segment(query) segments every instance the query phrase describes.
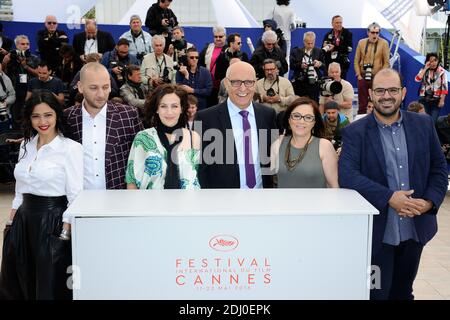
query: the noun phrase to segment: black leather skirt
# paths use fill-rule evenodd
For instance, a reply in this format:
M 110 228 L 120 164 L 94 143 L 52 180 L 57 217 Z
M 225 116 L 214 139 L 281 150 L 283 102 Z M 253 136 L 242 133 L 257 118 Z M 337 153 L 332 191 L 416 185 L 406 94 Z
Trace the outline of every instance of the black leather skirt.
M 28 194 L 24 194 L 22 204 L 17 211 L 10 229 L 4 233 L 3 254 L 0 275 L 0 299 L 50 300 L 71 299 L 73 294 L 67 285 L 68 274 L 67 269 L 71 264 L 71 241 L 64 241 L 59 238 L 62 228 L 62 214 L 67 208 L 67 200 L 66 196 L 58 197 L 45 197 Z

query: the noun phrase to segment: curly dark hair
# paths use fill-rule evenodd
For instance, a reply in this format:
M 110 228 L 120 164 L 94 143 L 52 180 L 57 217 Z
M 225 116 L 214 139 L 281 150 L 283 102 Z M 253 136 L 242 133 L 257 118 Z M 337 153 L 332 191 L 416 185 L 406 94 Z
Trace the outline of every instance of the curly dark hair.
M 176 94 L 180 99 L 181 108 L 182 110 L 178 123 L 181 127 L 185 127 L 188 120 L 188 116 L 187 112 L 189 105 L 187 92 L 178 85 L 170 84 L 164 84 L 157 87 L 151 94 L 147 96 L 144 106 L 144 122 L 151 127 L 157 127 L 161 122 L 161 121 L 157 112 L 160 102 L 165 95 L 170 94 Z
M 283 126 L 286 130 L 286 135 L 292 135 L 292 131 L 289 124 L 289 120 L 291 114 L 295 108 L 301 105 L 310 105 L 313 109 L 315 119 L 315 123 L 312 129 L 312 135 L 318 138 L 323 138 L 325 132 L 324 123 L 317 102 L 307 97 L 301 97 L 294 100 L 287 108 L 284 113 L 283 120 Z

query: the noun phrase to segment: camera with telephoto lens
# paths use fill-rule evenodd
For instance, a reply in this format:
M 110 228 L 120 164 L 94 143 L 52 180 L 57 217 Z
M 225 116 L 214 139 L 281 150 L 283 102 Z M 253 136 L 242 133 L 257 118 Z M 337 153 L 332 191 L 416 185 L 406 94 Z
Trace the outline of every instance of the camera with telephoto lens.
M 169 77 L 170 70 L 169 72 L 169 70 L 166 66 L 163 71 L 163 74 L 161 78 L 164 83 L 171 83 L 171 81 Z
M 266 94 L 268 97 L 272 97 L 276 96 L 276 93 L 274 89 L 273 88 L 269 88 L 266 92 Z
M 316 84 L 318 80 L 318 76 L 313 63 L 311 63 L 307 65 L 307 71 L 306 71 L 308 82 L 310 85 L 314 85 Z
M 364 73 L 364 79 L 367 81 L 371 81 L 373 76 L 373 65 L 371 64 L 365 64 L 363 65 Z
M 337 94 L 341 93 L 343 88 L 341 82 L 340 82 L 328 77 L 324 78 L 322 78 L 319 82 L 320 94 L 325 97 L 328 97 Z

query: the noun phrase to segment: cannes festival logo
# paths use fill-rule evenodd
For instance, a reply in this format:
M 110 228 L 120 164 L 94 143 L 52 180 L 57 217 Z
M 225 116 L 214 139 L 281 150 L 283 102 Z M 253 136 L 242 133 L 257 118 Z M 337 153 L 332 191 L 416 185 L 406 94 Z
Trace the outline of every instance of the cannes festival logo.
M 209 242 L 209 246 L 214 250 L 219 251 L 226 252 L 235 250 L 238 247 L 239 243 L 238 239 L 236 237 L 229 235 L 218 235 L 213 237 L 212 237 Z

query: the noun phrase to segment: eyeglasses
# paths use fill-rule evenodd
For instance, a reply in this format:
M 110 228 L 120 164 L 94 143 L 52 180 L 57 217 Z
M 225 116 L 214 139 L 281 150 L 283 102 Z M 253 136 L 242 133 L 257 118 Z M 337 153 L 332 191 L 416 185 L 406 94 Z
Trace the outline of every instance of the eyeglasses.
M 57 23 L 58 22 L 48 21 L 47 24 L 50 25 L 56 25 Z
M 189 59 L 193 59 L 191 60 L 195 59 L 199 59 L 199 56 L 189 56 Z
M 370 34 L 379 34 L 379 31 L 370 31 Z
M 214 38 L 222 38 L 225 36 L 223 35 L 214 35 Z
M 304 119 L 305 122 L 311 122 L 315 121 L 315 117 L 312 115 L 302 115 L 299 113 L 294 112 L 296 113 L 290 113 L 290 118 L 291 120 L 300 121 L 302 119 Z
M 402 89 L 403 88 L 394 87 L 390 87 L 392 88 L 376 88 L 372 90 L 375 95 L 378 96 L 382 96 L 384 95 L 386 91 L 392 96 L 398 95 Z
M 256 81 L 254 80 L 233 80 L 226 78 L 229 80 L 232 87 L 237 87 L 235 88 L 241 87 L 242 83 L 243 85 L 244 83 L 245 87 L 252 87 L 254 86 Z

